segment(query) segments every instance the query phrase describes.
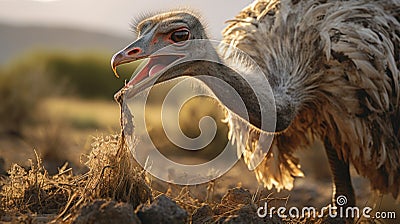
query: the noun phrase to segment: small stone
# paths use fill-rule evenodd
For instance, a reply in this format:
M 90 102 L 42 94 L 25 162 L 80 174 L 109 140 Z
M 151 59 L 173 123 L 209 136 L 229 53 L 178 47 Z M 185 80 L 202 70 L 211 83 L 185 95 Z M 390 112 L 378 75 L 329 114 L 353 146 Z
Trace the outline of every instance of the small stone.
M 203 224 L 212 223 L 214 222 L 213 217 L 213 213 L 212 208 L 208 205 L 203 205 L 203 206 L 195 210 L 192 216 L 192 224 Z
M 132 205 L 127 203 L 112 201 L 108 201 L 103 199 L 99 199 L 85 205 L 79 209 L 77 213 L 72 219 L 71 223 L 76 224 L 104 224 L 108 223 L 131 224 L 140 224 L 140 221 L 134 212 Z
M 169 198 L 162 194 L 156 198 L 150 205 L 141 205 L 137 210 L 137 215 L 142 222 L 148 224 L 157 223 L 169 223 L 174 224 L 187 223 L 188 217 L 188 213 Z

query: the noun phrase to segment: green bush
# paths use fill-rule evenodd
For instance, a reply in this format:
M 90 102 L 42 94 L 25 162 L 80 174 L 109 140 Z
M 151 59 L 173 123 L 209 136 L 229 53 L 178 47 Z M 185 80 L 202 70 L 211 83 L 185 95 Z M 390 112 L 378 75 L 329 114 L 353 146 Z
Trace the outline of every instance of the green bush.
M 117 79 L 113 74 L 110 65 L 111 53 L 95 53 L 75 54 L 59 52 L 41 52 L 32 52 L 17 59 L 6 66 L 0 69 L 0 132 L 4 131 L 20 135 L 22 126 L 27 123 L 34 121 L 37 116 L 46 116 L 43 112 L 37 113 L 38 106 L 46 97 L 65 96 L 75 96 L 81 98 L 101 98 L 112 99 L 114 94 L 124 85 L 124 78 Z M 121 69 L 120 73 L 127 79 L 132 72 L 126 67 Z
M 124 78 L 117 79 L 113 74 L 110 65 L 110 60 L 111 54 L 102 54 L 100 53 L 96 54 L 90 53 L 92 54 L 84 54 L 76 56 L 72 55 L 50 55 L 47 59 L 47 64 L 49 69 L 49 73 L 56 82 L 67 83 L 67 87 L 77 96 L 85 98 L 99 98 L 112 99 L 113 95 L 124 85 Z M 125 79 L 133 72 L 130 72 L 126 69 L 120 73 L 125 75 Z
M 14 64 L 7 69 L 0 70 L 0 131 L 5 131 L 13 134 L 20 135 L 21 131 L 22 125 L 33 120 L 34 117 L 37 116 L 36 110 L 41 100 L 52 92 L 52 85 L 45 73 L 45 67 L 43 63 L 38 63 L 32 67 L 30 62 L 22 61 L 20 63 Z

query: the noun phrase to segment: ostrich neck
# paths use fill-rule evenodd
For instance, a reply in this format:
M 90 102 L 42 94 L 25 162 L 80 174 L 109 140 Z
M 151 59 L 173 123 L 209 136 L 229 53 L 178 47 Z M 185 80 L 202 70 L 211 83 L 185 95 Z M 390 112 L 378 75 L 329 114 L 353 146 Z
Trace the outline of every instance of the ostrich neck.
M 194 62 L 190 62 L 184 71 L 181 75 L 185 75 L 194 77 L 200 80 L 209 87 L 223 105 L 231 111 L 248 121 L 257 128 L 261 128 L 262 120 L 260 105 L 268 102 L 261 102 L 247 81 L 239 74 L 224 65 L 212 62 L 204 61 L 198 61 Z M 270 129 L 265 131 L 271 131 Z

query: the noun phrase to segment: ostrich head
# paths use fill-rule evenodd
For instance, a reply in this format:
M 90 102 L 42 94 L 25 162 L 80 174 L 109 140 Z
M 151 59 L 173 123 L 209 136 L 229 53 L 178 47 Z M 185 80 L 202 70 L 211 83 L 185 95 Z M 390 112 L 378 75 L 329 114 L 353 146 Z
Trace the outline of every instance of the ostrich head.
M 283 94 L 273 94 L 264 89 L 263 97 L 260 99 L 247 81 L 233 70 L 221 64 L 198 60 L 182 63 L 177 65 L 170 69 L 164 69 L 170 64 L 185 56 L 182 54 L 165 55 L 161 54 L 152 55 L 157 51 L 165 47 L 173 45 L 179 46 L 190 40 L 203 40 L 208 38 L 205 29 L 200 20 L 195 14 L 191 12 L 178 10 L 159 14 L 145 19 L 138 23 L 136 27 L 137 33 L 137 39 L 132 43 L 117 53 L 112 57 L 111 66 L 117 77 L 116 66 L 145 58 L 149 59 L 147 63 L 127 85 L 136 88 L 134 92 L 138 92 L 155 84 L 167 81 L 178 77 L 187 76 L 197 77 L 204 76 L 212 76 L 224 81 L 234 88 L 238 93 L 246 108 L 245 112 L 235 110 L 235 102 L 229 100 L 231 92 L 225 90 L 211 81 L 202 80 L 216 95 L 219 100 L 229 109 L 241 117 L 250 122 L 250 124 L 262 130 L 275 133 L 284 131 L 288 128 L 295 114 L 293 107 L 288 97 Z M 215 49 L 210 45 L 205 46 L 201 46 L 203 54 L 211 55 L 219 61 L 219 57 Z M 271 114 L 277 112 L 266 122 L 264 122 L 262 114 L 267 113 Z M 267 110 L 263 110 L 261 105 L 269 105 Z M 262 80 L 253 80 L 256 84 Z M 272 118 L 274 121 L 272 126 L 270 126 Z M 269 124 L 265 127 L 263 123 Z M 277 121 L 275 125 L 275 117 Z
M 113 70 L 117 77 L 116 67 L 119 65 L 135 61 L 146 58 L 150 59 L 146 67 L 141 71 L 137 75 L 129 84 L 133 85 L 137 84 L 143 80 L 155 74 L 166 66 L 166 63 L 172 63 L 169 60 L 165 61 L 165 57 L 152 55 L 157 51 L 171 44 L 178 44 L 188 40 L 201 39 L 207 39 L 206 33 L 202 24 L 196 16 L 192 13 L 184 11 L 174 11 L 156 15 L 141 21 L 135 25 L 134 29 L 137 34 L 137 39 L 132 43 L 117 53 L 112 57 L 111 64 Z M 169 57 L 170 59 L 177 59 Z

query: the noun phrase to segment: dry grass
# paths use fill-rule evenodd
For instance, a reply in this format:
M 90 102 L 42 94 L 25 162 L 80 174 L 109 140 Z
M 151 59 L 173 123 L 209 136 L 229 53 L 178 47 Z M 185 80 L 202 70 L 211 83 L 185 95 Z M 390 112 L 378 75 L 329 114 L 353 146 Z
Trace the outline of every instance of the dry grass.
M 10 176 L 2 181 L 0 195 L 1 200 L 0 209 L 3 213 L 8 214 L 10 219 L 16 216 L 24 214 L 33 214 L 37 213 L 42 214 L 55 214 L 66 205 L 66 203 L 71 194 L 79 184 L 71 172 L 73 171 L 65 166 L 61 167 L 58 174 L 51 176 L 47 173 L 43 166 L 41 160 L 37 155 L 36 162 L 30 161 L 31 165 L 29 171 L 16 164 L 15 163 L 9 171 Z
M 82 207 L 101 199 L 111 202 L 125 202 L 135 208 L 141 205 L 151 203 L 154 198 L 161 194 L 165 194 L 188 212 L 189 216 L 197 219 L 220 223 L 227 222 L 239 223 L 244 220 L 254 223 L 264 222 L 279 223 L 325 223 L 324 218 L 289 219 L 281 219 L 275 215 L 271 218 L 259 219 L 256 212 L 257 208 L 267 202 L 270 206 L 286 205 L 288 198 L 279 198 L 264 190 L 257 191 L 253 194 L 242 188 L 234 188 L 227 191 L 220 201 L 216 201 L 212 194 L 216 186 L 214 181 L 205 186 L 207 195 L 205 198 L 200 198 L 193 192 L 193 188 L 172 185 L 164 192 L 157 191 L 151 185 L 151 181 L 146 177 L 146 173 L 137 166 L 126 146 L 124 137 L 120 135 L 109 135 L 107 136 L 99 136 L 93 139 L 92 150 L 86 157 L 84 163 L 90 171 L 79 175 L 74 175 L 72 169 L 66 165 L 60 168 L 58 173 L 50 176 L 43 166 L 41 160 L 38 155 L 35 162 L 31 161 L 30 169 L 26 169 L 16 164 L 13 165 L 9 172 L 9 176 L 4 178 L 0 183 L 0 221 L 14 222 L 19 221 L 36 223 L 43 222 L 72 223 Z M 359 223 L 380 223 L 375 220 L 365 220 Z M 209 212 L 201 213 L 205 208 Z
M 127 202 L 135 207 L 151 198 L 151 190 L 146 183 L 144 177 L 144 173 L 138 169 L 133 161 L 130 153 L 124 146 L 122 138 L 117 135 L 112 135 L 108 136 L 100 136 L 94 139 L 91 152 L 87 157 L 86 166 L 90 169 L 87 173 L 80 175 L 73 175 L 72 169 L 65 166 L 60 169 L 58 174 L 50 175 L 43 166 L 41 160 L 38 156 L 35 164 L 33 163 L 28 171 L 15 163 L 9 172 L 10 176 L 4 179 L 1 184 L 0 198 L 2 202 L 0 206 L 0 214 L 5 213 L 6 220 L 14 220 L 23 214 L 27 215 L 42 214 L 53 214 L 56 221 L 62 221 L 67 222 L 74 212 L 82 205 L 90 201 L 101 198 L 118 201 Z
M 68 204 L 59 216 L 64 221 L 68 220 L 73 213 L 67 213 L 71 210 L 77 210 L 81 205 L 93 200 L 102 198 L 112 200 L 126 202 L 130 204 L 135 208 L 140 204 L 145 202 L 152 198 L 151 191 L 146 182 L 144 176 L 144 172 L 140 170 L 135 164 L 132 157 L 124 143 L 124 139 L 117 135 L 110 135 L 112 136 L 96 137 L 92 145 L 92 152 L 89 154 L 85 163 L 90 171 L 80 177 L 82 182 L 84 182 L 82 189 L 71 196 Z

